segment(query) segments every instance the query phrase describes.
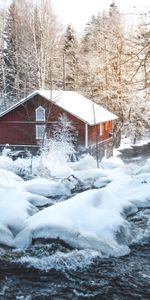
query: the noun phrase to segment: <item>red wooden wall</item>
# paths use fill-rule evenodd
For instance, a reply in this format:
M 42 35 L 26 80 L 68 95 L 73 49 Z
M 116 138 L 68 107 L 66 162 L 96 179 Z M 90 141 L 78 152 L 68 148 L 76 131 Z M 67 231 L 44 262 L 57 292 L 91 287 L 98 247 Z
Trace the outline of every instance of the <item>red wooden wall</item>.
M 49 130 L 52 126 L 52 122 L 57 121 L 59 115 L 65 113 L 70 121 L 71 120 L 73 125 L 78 132 L 78 140 L 79 144 L 84 145 L 85 143 L 85 126 L 84 122 L 83 122 L 78 119 L 57 106 L 49 102 L 49 101 L 38 95 L 19 106 L 0 118 L 0 144 L 5 144 L 7 143 L 11 145 L 37 145 L 36 134 L 36 125 L 43 125 L 43 122 L 36 122 L 36 108 L 40 106 L 44 107 L 46 111 L 46 123 Z
M 108 121 L 104 123 L 102 123 L 102 133 L 100 136 L 100 125 L 98 124 L 99 125 L 89 126 L 88 129 L 88 133 L 89 145 L 92 145 L 96 143 L 97 140 L 97 142 L 101 142 L 101 141 L 109 139 L 113 129 L 112 126 L 112 121 Z
M 36 122 L 36 108 L 40 106 L 44 107 L 46 111 L 46 123 L 49 133 L 51 130 L 52 124 L 58 120 L 58 116 L 64 113 L 67 115 L 68 119 L 72 121 L 72 124 L 78 133 L 78 144 L 85 146 L 85 123 L 74 116 L 68 113 L 54 104 L 50 103 L 49 101 L 38 95 L 19 106 L 0 118 L 0 144 L 3 145 L 7 144 L 14 145 L 36 145 L 39 143 L 36 139 L 36 125 L 44 124 L 41 122 Z M 102 124 L 102 135 L 100 135 L 100 125 L 88 126 L 88 139 L 89 145 L 96 144 L 96 137 L 98 142 L 109 138 L 109 135 L 112 131 L 112 121 L 110 121 Z

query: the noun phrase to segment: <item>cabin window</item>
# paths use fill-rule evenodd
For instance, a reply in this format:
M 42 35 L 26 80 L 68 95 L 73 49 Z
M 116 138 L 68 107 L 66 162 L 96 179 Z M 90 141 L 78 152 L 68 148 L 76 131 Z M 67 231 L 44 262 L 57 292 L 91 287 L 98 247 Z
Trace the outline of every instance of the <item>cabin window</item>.
M 45 121 L 45 109 L 41 106 L 39 106 L 36 110 L 36 121 Z
M 103 132 L 102 128 L 103 130 L 102 126 L 103 128 L 102 123 L 100 123 L 99 131 L 100 130 L 99 132 L 101 137 L 103 133 Z
M 45 134 L 45 126 L 43 125 L 36 125 L 36 139 L 43 139 Z

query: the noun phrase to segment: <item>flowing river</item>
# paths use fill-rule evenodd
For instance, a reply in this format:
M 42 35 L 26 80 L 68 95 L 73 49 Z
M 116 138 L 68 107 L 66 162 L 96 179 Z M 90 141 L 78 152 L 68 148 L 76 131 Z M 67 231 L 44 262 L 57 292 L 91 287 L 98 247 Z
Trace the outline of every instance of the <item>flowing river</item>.
M 0 300 L 8 299 L 28 300 L 37 299 L 41 300 L 50 299 L 64 300 L 69 299 L 73 300 L 80 299 L 91 299 L 126 300 L 139 299 L 146 300 L 150 299 L 150 225 L 149 221 L 150 217 L 150 208 L 146 207 L 138 210 L 138 212 L 128 217 L 131 227 L 132 234 L 137 237 L 130 247 L 131 251 L 130 254 L 120 257 L 105 258 L 98 256 L 97 252 L 93 250 L 81 250 L 73 249 L 62 241 L 50 240 L 45 241 L 41 239 L 36 240 L 33 245 L 26 250 L 18 251 L 0 245 Z M 120 156 L 126 163 L 137 160 L 140 163 L 150 156 L 150 144 L 122 151 Z

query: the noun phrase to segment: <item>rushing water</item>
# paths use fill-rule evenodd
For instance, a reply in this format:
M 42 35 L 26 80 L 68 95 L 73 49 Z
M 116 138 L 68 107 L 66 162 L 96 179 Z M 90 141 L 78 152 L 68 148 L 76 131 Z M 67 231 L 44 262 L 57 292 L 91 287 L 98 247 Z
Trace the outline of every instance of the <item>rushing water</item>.
M 62 241 L 48 240 L 50 241 L 39 240 L 35 241 L 33 245 L 28 249 L 24 251 L 13 250 L 6 247 L 0 247 L 0 299 L 17 299 L 23 300 L 40 299 L 38 300 L 53 299 L 63 300 L 70 299 L 95 299 L 99 300 L 103 299 L 122 300 L 139 299 L 146 300 L 150 299 L 150 231 L 149 226 L 150 208 L 139 209 L 137 213 L 128 217 L 130 223 L 132 238 L 130 247 L 131 251 L 128 255 L 122 257 L 102 258 L 96 251 L 88 250 L 81 250 L 73 249 Z M 150 144 L 141 147 L 122 151 L 121 156 L 127 163 L 136 158 L 139 161 L 149 157 L 150 151 Z
M 133 246 L 130 255 L 118 258 L 101 258 L 95 255 L 89 263 L 85 253 L 75 253 L 74 250 L 70 251 L 68 259 L 63 260 L 65 256 L 61 255 L 69 250 L 59 245 L 58 250 L 62 251 L 60 257 L 55 258 L 53 262 L 51 258 L 54 254 L 48 245 L 42 246 L 42 254 L 40 245 L 33 247 L 29 254 L 22 254 L 24 259 L 24 264 L 20 263 L 16 254 L 14 255 L 7 253 L 6 258 L 2 257 L 0 261 L 1 266 L 0 279 L 0 286 L 1 294 L 0 299 L 65 299 L 146 299 L 150 299 L 150 246 L 149 244 Z M 51 260 L 51 265 L 45 272 L 40 265 L 40 260 L 44 260 L 48 265 Z M 30 265 L 30 259 L 32 260 L 33 266 L 35 258 L 35 265 L 34 267 Z M 5 297 L 1 296 L 5 293 Z M 33 255 L 32 251 L 34 251 L 34 257 Z

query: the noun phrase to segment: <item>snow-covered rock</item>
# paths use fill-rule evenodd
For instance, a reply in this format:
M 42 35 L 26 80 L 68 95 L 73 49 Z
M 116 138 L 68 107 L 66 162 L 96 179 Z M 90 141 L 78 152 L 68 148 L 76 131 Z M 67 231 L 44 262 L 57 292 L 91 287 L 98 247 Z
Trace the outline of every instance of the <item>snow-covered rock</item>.
M 73 187 L 72 183 L 67 180 L 63 180 L 55 181 L 50 179 L 40 178 L 41 177 L 27 181 L 23 182 L 22 186 L 24 190 L 38 195 L 54 197 L 64 195 L 70 195 L 71 191 L 71 187 L 72 189 Z
M 101 189 L 102 190 L 94 190 L 83 192 L 64 202 L 58 203 L 41 211 L 34 216 L 28 219 L 28 226 L 16 236 L 15 241 L 16 247 L 27 248 L 33 239 L 40 238 L 58 238 L 63 240 L 67 243 L 76 248 L 88 248 L 97 250 L 106 255 L 119 255 L 127 253 L 129 250 L 126 244 L 126 233 L 124 237 L 124 244 L 119 244 L 115 237 L 116 233 L 119 232 L 121 227 L 123 227 L 125 232 L 128 227 L 127 223 L 120 214 L 120 204 L 118 205 L 119 209 L 113 209 L 113 203 L 119 203 L 119 199 L 113 195 Z M 111 209 L 108 203 L 112 202 Z

